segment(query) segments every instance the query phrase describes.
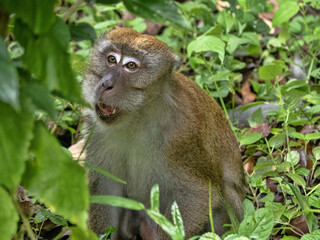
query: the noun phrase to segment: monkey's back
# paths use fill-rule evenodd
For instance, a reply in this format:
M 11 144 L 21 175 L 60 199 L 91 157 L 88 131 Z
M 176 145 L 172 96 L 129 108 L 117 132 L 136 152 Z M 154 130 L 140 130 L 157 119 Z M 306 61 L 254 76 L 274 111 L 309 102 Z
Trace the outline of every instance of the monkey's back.
M 178 107 L 179 111 L 176 118 L 179 128 L 174 129 L 174 132 L 168 142 L 168 157 L 172 165 L 178 164 L 176 167 L 181 168 L 192 176 L 197 176 L 200 180 L 207 181 L 211 179 L 214 185 L 218 182 L 217 186 L 220 190 L 222 180 L 239 182 L 241 186 L 243 182 L 243 169 L 239 149 L 234 135 L 220 107 L 212 97 L 211 97 L 190 79 L 179 73 L 174 73 L 174 94 Z M 232 176 L 232 179 L 227 179 L 228 177 Z

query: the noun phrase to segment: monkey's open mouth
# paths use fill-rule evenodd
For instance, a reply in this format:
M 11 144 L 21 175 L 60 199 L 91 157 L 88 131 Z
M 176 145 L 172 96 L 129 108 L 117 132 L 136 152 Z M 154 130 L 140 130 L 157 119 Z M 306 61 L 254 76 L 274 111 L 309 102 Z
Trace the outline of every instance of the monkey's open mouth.
M 110 118 L 110 117 L 114 117 L 119 114 L 119 109 L 115 107 L 110 106 L 103 103 L 99 103 L 97 104 L 96 105 L 96 111 L 99 117 L 103 119 Z

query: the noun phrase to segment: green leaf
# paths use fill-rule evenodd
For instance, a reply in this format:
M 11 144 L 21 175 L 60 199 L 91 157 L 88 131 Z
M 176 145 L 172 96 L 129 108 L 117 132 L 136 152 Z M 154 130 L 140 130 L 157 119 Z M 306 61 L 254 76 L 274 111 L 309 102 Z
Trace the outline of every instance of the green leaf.
M 139 17 L 136 17 L 136 18 L 130 21 L 128 21 L 128 25 L 132 27 L 132 29 L 136 30 L 137 32 L 141 33 L 146 30 L 147 26 L 146 23 L 144 19 Z
M 90 169 L 102 174 L 107 177 L 113 180 L 123 184 L 127 184 L 126 181 L 123 180 L 115 176 L 109 172 L 103 169 L 87 163 L 86 161 L 85 166 L 86 168 Z
M 30 80 L 22 86 L 22 87 L 24 91 L 32 100 L 35 106 L 40 109 L 48 113 L 49 117 L 53 120 L 56 121 L 58 118 L 58 114 L 55 108 L 54 107 L 54 100 L 47 88 L 39 84 L 35 81 Z
M 299 240 L 300 238 L 295 237 L 291 236 L 287 236 L 285 235 L 280 239 L 283 240 Z
M 298 164 L 300 159 L 300 156 L 298 152 L 296 151 L 290 151 L 290 153 L 289 151 L 285 157 L 285 161 L 289 162 L 294 165 Z
M 319 240 L 320 238 L 320 229 L 318 229 L 314 231 L 309 234 L 306 234 L 301 237 L 301 240 Z
M 254 212 L 255 208 L 254 210 L 254 206 L 253 204 L 250 200 L 246 198 L 245 200 L 244 198 L 243 204 L 244 212 L 244 216 L 250 215 L 250 214 Z
M 314 148 L 313 147 L 312 152 L 316 160 L 319 160 L 320 158 L 320 146 L 318 146 Z
M 229 54 L 233 54 L 233 53 L 239 46 L 239 45 L 248 43 L 248 40 L 242 38 L 238 38 L 238 37 L 232 35 L 228 41 L 228 43 L 226 49 L 227 50 Z
M 78 23 L 74 23 L 70 25 L 69 26 L 71 37 L 72 40 L 75 41 L 89 40 L 93 43 L 96 40 L 97 36 L 94 28 L 89 24 L 85 22 L 82 22 Z
M 168 25 L 173 24 L 184 29 L 191 30 L 191 25 L 186 19 L 180 12 L 178 8 L 173 1 L 169 0 L 155 0 L 151 1 L 137 0 L 124 0 L 123 2 L 127 10 L 131 12 L 136 15 L 149 20 L 162 23 Z
M 190 43 L 189 44 L 187 48 L 188 56 L 190 57 L 193 51 L 194 52 L 198 53 L 200 52 L 213 51 L 218 53 L 220 61 L 223 62 L 225 54 L 225 44 L 223 41 L 216 37 L 212 36 L 201 36 L 194 40 Z
M 51 213 L 49 210 L 42 208 L 41 207 L 40 212 L 44 218 L 48 219 L 48 217 L 51 221 L 52 222 L 58 225 L 64 226 L 68 226 L 68 224 L 66 220 L 62 217 L 58 215 Z
M 31 138 L 33 137 L 33 117 L 30 106 L 30 99 L 22 97 L 21 106 L 21 111 L 17 112 L 8 105 L 0 101 L 0 110 L 1 114 L 0 121 L 0 184 L 11 190 L 15 189 L 19 183 L 25 167 L 25 159 L 26 161 Z
M 246 134 L 242 136 L 241 135 L 240 142 L 240 146 L 243 145 L 247 145 L 252 144 L 256 142 L 261 139 L 262 135 L 262 133 L 248 133 L 250 134 Z
M 0 188 L 0 223 L 1 221 L 0 228 L 0 233 L 1 239 L 12 239 L 13 235 L 16 233 L 19 219 L 19 217 L 13 204 L 10 196 L 1 186 Z
M 275 13 L 273 17 L 273 22 L 272 20 L 273 26 L 280 26 L 284 23 L 288 22 L 290 18 L 294 16 L 299 10 L 299 7 L 297 1 L 283 1 L 278 9 Z
M 298 139 L 300 139 L 304 140 L 305 139 L 305 135 L 301 133 L 297 132 L 293 132 L 289 133 L 290 137 Z
M 68 27 L 66 25 L 61 19 L 57 17 L 55 22 L 49 32 L 44 35 L 37 36 L 32 34 L 26 25 L 19 21 L 16 21 L 14 31 L 17 39 L 25 49 L 25 55 L 22 56 L 24 62 L 30 69 L 42 82 L 42 83 L 48 87 L 49 91 L 54 91 L 62 95 L 69 100 L 75 100 L 80 102 L 80 87 L 74 76 L 69 60 L 69 56 L 67 52 L 66 37 L 69 33 Z M 35 49 L 46 49 L 42 51 L 35 51 Z
M 2 2 L 9 12 L 15 13 L 15 17 L 21 19 L 25 23 L 26 23 L 33 33 L 38 34 L 46 33 L 50 29 L 53 24 L 55 20 L 54 6 L 57 2 L 53 0 L 34 0 L 30 1 L 10 0 L 2 0 Z
M 19 97 L 19 86 L 18 77 L 16 69 L 10 59 L 10 57 L 7 51 L 6 46 L 2 38 L 0 36 L 0 99 L 4 102 L 8 103 L 14 108 L 17 110 L 20 108 Z
M 217 234 L 210 232 L 208 233 L 206 233 L 202 235 L 199 239 L 200 240 L 221 240 L 221 239 Z
M 249 43 L 256 46 L 260 46 L 260 41 L 259 41 L 257 33 L 253 32 L 246 32 L 242 34 L 242 39 L 246 40 Z
M 181 215 L 177 204 L 176 201 L 174 201 L 171 207 L 171 211 L 172 219 L 174 224 L 178 229 L 180 233 L 184 238 L 185 236 L 185 232 L 182 217 Z
M 276 135 L 274 135 L 274 136 L 270 138 L 269 143 L 270 147 L 272 147 L 276 149 L 279 148 L 284 145 L 285 141 L 285 135 L 284 133 L 280 133 Z
M 209 82 L 220 81 L 228 81 L 230 77 L 230 71 L 228 70 L 223 70 L 225 71 L 220 71 L 213 75 L 209 78 Z
M 261 107 L 259 108 L 251 114 L 251 115 L 248 120 L 250 127 L 252 127 L 258 124 L 262 124 L 264 121 L 261 109 Z
M 320 133 L 309 133 L 305 135 L 305 137 L 308 141 L 313 140 L 315 140 L 320 139 Z
M 116 232 L 116 228 L 112 226 L 108 226 L 105 231 L 106 236 L 110 236 L 112 233 Z
M 107 204 L 116 207 L 120 207 L 128 209 L 137 210 L 144 210 L 145 208 L 143 204 L 134 200 L 118 196 L 102 195 L 95 195 L 90 197 L 90 203 Z
M 282 74 L 283 68 L 283 66 L 275 64 L 269 64 L 271 65 L 267 65 L 259 67 L 259 75 L 261 79 L 266 80 L 276 79 L 277 76 L 281 74 Z
M 303 186 L 301 187 L 306 187 L 306 183 L 304 179 L 299 175 L 294 173 L 287 173 L 286 175 L 291 178 L 294 182 L 295 183 L 298 185 Z
M 233 235 L 229 235 L 225 238 L 223 239 L 226 240 L 251 240 L 249 238 L 236 234 L 231 234 Z
M 303 95 L 303 100 L 307 100 L 306 101 L 316 105 L 320 105 L 320 95 L 315 91 L 311 92 L 311 93 L 304 96 Z
M 88 229 L 85 229 L 77 227 L 71 227 L 70 230 L 71 230 L 71 234 L 70 239 L 73 240 L 80 240 L 78 239 L 85 240 L 99 240 L 99 239 L 95 233 Z
M 240 223 L 239 230 L 238 234 L 241 235 L 245 236 L 251 239 L 252 238 L 261 240 L 268 239 L 271 233 L 273 227 L 273 223 L 274 221 L 272 212 L 265 208 L 262 208 L 257 210 L 244 218 L 244 220 Z
M 89 206 L 89 195 L 85 172 L 84 168 L 75 162 L 69 155 L 64 152 L 54 136 L 50 135 L 43 125 L 40 123 L 36 123 L 35 132 L 30 151 L 33 153 L 34 159 L 28 161 L 27 169 L 23 179 L 23 185 L 34 194 L 49 207 L 51 211 L 62 215 L 82 228 L 86 228 L 87 214 L 87 210 Z
M 151 210 L 146 210 L 146 212 L 150 218 L 160 226 L 172 239 L 179 240 L 183 240 L 184 238 L 185 237 L 181 234 L 180 230 L 161 214 L 158 212 Z
M 312 206 L 316 208 L 320 209 L 320 203 L 319 199 L 320 195 L 320 190 L 316 190 L 318 191 L 313 192 L 308 198 L 310 206 Z
M 159 212 L 159 186 L 160 185 L 156 184 L 152 187 L 150 195 L 150 205 L 152 210 L 158 212 Z
M 226 33 L 229 33 L 233 26 L 236 21 L 234 17 L 229 13 L 226 11 L 220 11 L 218 14 L 217 20 L 219 24 L 221 24 L 226 29 Z
M 306 196 L 302 195 L 299 189 L 300 188 L 298 188 L 291 183 L 287 183 L 297 199 L 299 203 L 299 205 L 302 209 L 303 210 L 307 212 L 310 210 L 309 204 L 308 202 L 308 198 L 307 200 Z
M 221 240 L 221 239 L 217 234 L 210 232 L 208 233 L 206 233 L 201 236 L 199 240 Z

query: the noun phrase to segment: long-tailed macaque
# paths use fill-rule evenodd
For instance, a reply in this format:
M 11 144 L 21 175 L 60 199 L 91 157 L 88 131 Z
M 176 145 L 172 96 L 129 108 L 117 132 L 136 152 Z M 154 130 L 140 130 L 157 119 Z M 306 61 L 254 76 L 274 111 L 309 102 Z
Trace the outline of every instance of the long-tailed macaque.
M 136 200 L 149 207 L 150 189 L 155 184 L 159 184 L 160 192 L 160 212 L 170 219 L 171 204 L 176 201 L 181 212 L 187 238 L 210 230 L 209 214 L 208 185 L 210 180 L 213 186 L 212 208 L 214 219 L 215 230 L 219 235 L 224 232 L 223 224 L 230 222 L 223 203 L 224 199 L 231 204 L 238 218 L 242 218 L 242 201 L 244 197 L 244 179 L 243 168 L 237 142 L 230 127 L 217 103 L 204 91 L 191 80 L 173 69 L 179 59 L 164 43 L 152 36 L 140 34 L 133 30 L 121 28 L 102 35 L 93 48 L 91 59 L 83 84 L 85 99 L 93 107 L 86 111 L 88 132 L 93 131 L 87 149 L 87 159 L 90 163 L 108 171 L 127 182 L 126 185 L 114 181 L 97 172 L 89 171 L 90 189 L 92 195 L 116 195 Z M 96 233 L 103 233 L 106 227 L 112 225 L 118 230 L 111 239 L 118 240 L 128 239 L 161 240 L 171 239 L 142 211 L 134 211 L 105 205 L 91 204 L 89 225 Z M 223 199 L 216 192 L 222 193 Z

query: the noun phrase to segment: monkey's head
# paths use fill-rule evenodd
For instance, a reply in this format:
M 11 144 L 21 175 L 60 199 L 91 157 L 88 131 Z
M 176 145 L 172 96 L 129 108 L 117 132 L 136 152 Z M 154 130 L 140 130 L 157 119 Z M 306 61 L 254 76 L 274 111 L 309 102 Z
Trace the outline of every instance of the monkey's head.
M 163 42 L 152 36 L 140 34 L 133 30 L 129 29 L 119 28 L 103 35 L 99 38 L 92 50 L 91 59 L 89 66 L 84 78 L 83 87 L 84 93 L 87 101 L 95 110 L 100 119 L 109 124 L 117 121 L 129 114 L 138 111 L 155 98 L 161 96 L 164 86 L 170 84 L 171 75 L 175 64 L 178 60 L 176 56 Z

